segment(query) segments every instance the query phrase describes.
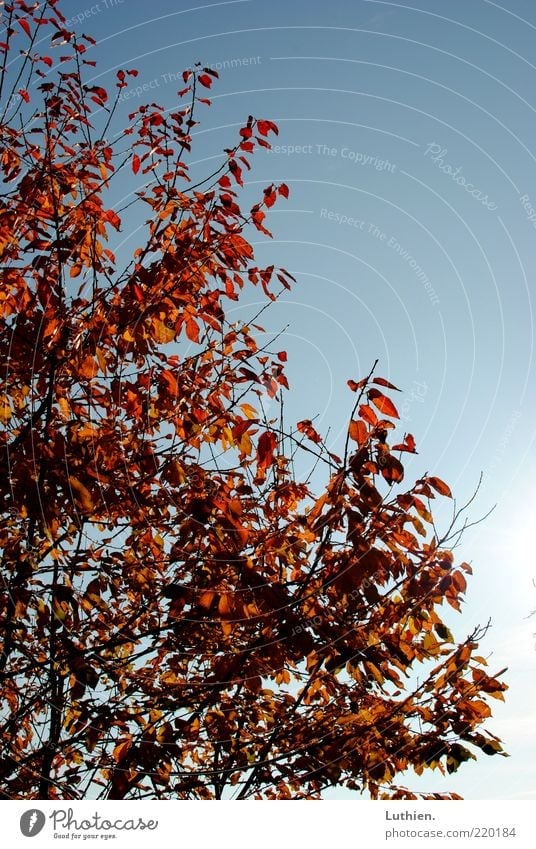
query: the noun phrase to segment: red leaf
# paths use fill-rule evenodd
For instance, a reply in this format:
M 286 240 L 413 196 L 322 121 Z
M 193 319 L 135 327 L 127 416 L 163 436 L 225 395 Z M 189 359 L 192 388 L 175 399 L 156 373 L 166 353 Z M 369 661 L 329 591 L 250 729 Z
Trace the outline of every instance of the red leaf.
M 210 88 L 212 84 L 212 79 L 209 75 L 205 74 L 201 74 L 198 78 L 199 82 L 205 87 Z
M 379 377 L 372 380 L 372 383 L 383 386 L 387 388 L 392 389 L 396 391 L 402 391 L 399 389 L 391 383 L 383 378 Z
M 92 92 L 95 96 L 90 99 L 102 106 L 108 99 L 108 95 L 106 89 L 100 86 L 90 86 L 92 87 L 87 87 L 87 91 Z
M 240 168 L 235 160 L 231 159 L 229 162 L 229 168 L 236 180 L 239 185 L 243 186 L 242 173 Z
M 140 157 L 136 154 L 134 154 L 132 161 L 132 169 L 134 174 L 137 174 L 139 170 L 141 162 Z
M 24 89 L 22 88 L 18 90 L 18 92 L 26 103 L 29 103 L 30 99 L 28 92 Z
M 404 439 L 404 444 L 397 444 L 392 446 L 393 451 L 397 450 L 399 451 L 411 453 L 416 453 L 416 444 L 414 438 L 411 434 L 407 434 Z
M 395 418 L 399 418 L 398 411 L 390 399 L 378 390 L 374 389 L 370 389 L 367 393 L 367 396 L 377 409 L 385 415 Z
M 355 392 L 359 389 L 363 388 L 366 385 L 367 381 L 366 379 L 363 379 L 358 382 L 356 382 L 352 380 L 348 380 L 347 383 L 351 391 Z
M 408 433 L 405 437 L 404 439 L 404 443 L 408 446 L 408 450 L 411 452 L 416 453 L 416 444 L 413 435 Z
M 28 36 L 29 37 L 31 37 L 31 30 L 27 20 L 25 19 L 19 19 L 19 22 L 21 26 L 24 31 Z
M 268 135 L 271 130 L 274 134 L 278 135 L 278 129 L 277 125 L 270 121 L 266 120 L 257 120 L 257 129 L 260 134 L 264 136 Z
M 321 437 L 314 428 L 310 420 L 306 419 L 301 421 L 297 423 L 297 428 L 299 432 L 303 433 L 312 441 L 317 444 L 321 443 Z
M 274 463 L 274 452 L 277 446 L 277 440 L 274 433 L 266 431 L 259 438 L 257 448 L 257 460 L 258 468 L 264 470 Z
M 262 223 L 265 217 L 265 213 L 260 210 L 255 210 L 257 211 L 252 212 L 252 219 L 255 227 L 260 231 L 269 236 L 272 235 L 268 229 L 264 227 Z
M 269 190 L 265 190 L 264 201 L 268 208 L 272 207 L 276 201 L 276 194 L 273 190 L 267 189 Z
M 283 183 L 279 186 L 278 191 L 278 193 L 284 197 L 287 198 L 289 197 L 289 190 L 288 186 L 284 183 Z
M 136 300 L 140 303 L 145 303 L 145 296 L 140 286 L 135 281 L 131 285 L 134 296 Z
M 281 351 L 277 353 L 277 355 L 278 359 L 282 362 L 286 362 L 287 360 L 287 354 L 285 351 Z

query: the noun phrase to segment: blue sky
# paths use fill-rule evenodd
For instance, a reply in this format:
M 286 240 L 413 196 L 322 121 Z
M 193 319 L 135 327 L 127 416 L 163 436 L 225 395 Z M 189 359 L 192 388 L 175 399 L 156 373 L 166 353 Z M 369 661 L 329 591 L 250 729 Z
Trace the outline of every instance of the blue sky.
M 253 201 L 267 183 L 285 181 L 292 195 L 269 213 L 274 240 L 255 239 L 259 260 L 286 266 L 297 278 L 296 286 L 264 316 L 268 332 L 288 326 L 285 337 L 291 392 L 285 406 L 289 420 L 317 416 L 316 425 L 329 435 L 333 450 L 340 449 L 352 400 L 345 380 L 364 376 L 378 357 L 378 372 L 405 391 L 398 399 L 403 428 L 413 433 L 420 453 L 406 465 L 408 477 L 428 470 L 449 482 L 460 504 L 470 497 L 483 471 L 483 485 L 468 517 L 474 521 L 496 504 L 492 516 L 466 533 L 457 553 L 474 567 L 462 616 L 452 620 L 459 638 L 490 619 L 493 625 L 481 647 L 492 672 L 509 666 L 507 703 L 493 702 L 494 718 L 487 726 L 504 740 L 510 759 L 481 757 L 445 780 L 434 773 L 406 778 L 414 789 L 452 789 L 469 799 L 527 799 L 536 797 L 536 618 L 526 618 L 536 606 L 534 547 L 535 488 L 534 279 L 536 267 L 536 63 L 536 10 L 530 0 L 510 0 L 506 6 L 486 0 L 418 0 L 408 4 L 370 0 L 273 0 L 233 0 L 226 2 L 103 0 L 93 5 L 68 0 L 62 4 L 73 28 L 97 37 L 97 82 L 112 87 L 118 67 L 136 67 L 139 71 L 119 109 L 117 127 L 145 100 L 174 107 L 180 72 L 198 60 L 221 71 L 196 136 L 192 169 L 207 174 L 249 114 L 277 121 L 281 132 L 273 151 L 256 155 L 243 198 Z M 136 232 L 125 235 L 125 248 L 138 246 Z M 245 318 L 256 296 L 250 294 L 247 306 L 235 312 Z M 446 524 L 449 510 L 442 504 L 439 515 Z

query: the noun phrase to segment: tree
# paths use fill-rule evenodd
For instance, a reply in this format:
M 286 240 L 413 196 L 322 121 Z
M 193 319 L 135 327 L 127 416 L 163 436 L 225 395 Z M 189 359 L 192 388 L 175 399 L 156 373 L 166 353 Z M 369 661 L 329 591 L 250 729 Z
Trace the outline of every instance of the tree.
M 15 0 L 4 6 L 2 153 L 1 235 L 2 269 L 0 344 L 4 375 L 0 404 L 2 545 L 1 788 L 3 798 L 226 798 L 315 798 L 330 784 L 368 792 L 374 798 L 439 798 L 409 791 L 394 781 L 404 769 L 454 771 L 477 750 L 503 754 L 498 737 L 479 728 L 490 713 L 486 697 L 502 698 L 506 685 L 484 670 L 485 660 L 475 654 L 484 627 L 457 641 L 443 620 L 446 604 L 458 612 L 470 566 L 456 563 L 448 542 L 455 537 L 460 510 L 442 538 L 432 521 L 431 500 L 452 495 L 446 483 L 428 474 L 403 490 L 402 452 L 416 452 L 411 433 L 389 445 L 398 414 L 391 397 L 396 388 L 372 370 L 364 380 L 348 382 L 355 399 L 342 458 L 331 452 L 309 419 L 287 428 L 282 413 L 270 418 L 261 398 L 279 399 L 286 386 L 284 352 L 260 343 L 258 320 L 230 322 L 225 312 L 248 284 L 263 289 L 268 306 L 294 279 L 283 269 L 256 266 L 248 232 L 267 233 L 265 213 L 289 188 L 271 184 L 246 214 L 238 200 L 252 153 L 278 131 L 274 122 L 249 117 L 215 172 L 196 184 L 187 163 L 198 114 L 217 73 L 199 66 L 185 72 L 178 108 L 168 113 L 155 103 L 136 108 L 119 138 L 107 140 L 121 92 L 136 71 L 119 71 L 113 101 L 103 87 L 84 82 L 92 38 L 68 32 L 56 0 L 33 6 Z M 108 205 L 118 174 L 129 172 L 136 193 L 126 215 L 134 222 L 138 208 L 149 214 L 143 243 L 123 267 L 110 248 L 122 216 Z M 295 459 L 307 455 L 324 473 L 321 487 L 295 477 Z M 51 58 L 36 50 L 51 30 Z

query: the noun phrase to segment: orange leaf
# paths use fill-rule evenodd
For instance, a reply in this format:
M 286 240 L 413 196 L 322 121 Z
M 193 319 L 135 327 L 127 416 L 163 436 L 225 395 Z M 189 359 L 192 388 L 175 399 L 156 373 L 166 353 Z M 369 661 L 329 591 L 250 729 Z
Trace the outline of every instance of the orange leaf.
M 73 476 L 69 476 L 68 479 L 72 491 L 74 491 L 76 500 L 86 512 L 90 512 L 95 508 L 90 494 L 86 487 L 76 478 Z
M 366 427 L 363 421 L 355 420 L 350 420 L 349 431 L 350 438 L 357 442 L 361 446 L 365 444 L 368 440 L 369 435 Z
M 366 405 L 361 405 L 359 408 L 359 414 L 362 419 L 372 425 L 376 425 L 378 420 L 376 414 L 370 406 Z
M 467 583 L 464 577 L 460 571 L 454 571 L 452 574 L 452 579 L 458 591 L 464 593 L 467 587 Z
M 452 494 L 450 489 L 448 485 L 439 478 L 431 476 L 425 479 L 438 493 L 444 496 L 452 498 Z
M 211 591 L 206 591 L 201 593 L 198 599 L 198 605 L 204 609 L 209 610 L 215 597 L 215 593 Z
M 197 323 L 193 319 L 189 319 L 186 323 L 186 334 L 189 339 L 193 342 L 199 343 L 199 327 Z
M 398 411 L 390 399 L 378 390 L 374 389 L 370 389 L 367 394 L 367 396 L 377 409 L 384 414 L 395 418 L 399 418 Z
M 400 444 L 393 445 L 392 448 L 393 451 L 397 450 L 403 452 L 416 453 L 416 444 L 414 438 L 411 434 L 407 434 L 404 439 L 404 443 Z
M 229 596 L 226 594 L 221 595 L 218 603 L 218 612 L 222 615 L 229 615 L 232 611 L 231 605 L 229 600 Z
M 128 752 L 132 746 L 132 736 L 116 744 L 113 750 L 112 755 L 117 764 L 118 763 L 121 762 L 126 756 Z

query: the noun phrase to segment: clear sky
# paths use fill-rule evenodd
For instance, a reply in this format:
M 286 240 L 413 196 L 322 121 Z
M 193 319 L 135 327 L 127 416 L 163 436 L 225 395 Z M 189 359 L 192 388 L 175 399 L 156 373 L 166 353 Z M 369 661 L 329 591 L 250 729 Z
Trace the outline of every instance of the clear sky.
M 461 505 L 470 497 L 483 471 L 483 485 L 468 517 L 474 521 L 496 504 L 492 516 L 465 534 L 457 554 L 474 565 L 463 613 L 451 622 L 459 639 L 491 618 L 492 626 L 481 647 L 492 673 L 508 665 L 506 703 L 493 702 L 494 717 L 486 726 L 502 738 L 510 759 L 482 756 L 445 780 L 437 773 L 406 777 L 408 786 L 423 790 L 451 789 L 470 799 L 536 799 L 536 617 L 526 618 L 536 606 L 534 542 L 536 525 L 535 454 L 534 314 L 536 253 L 536 8 L 531 0 L 510 0 L 502 5 L 486 0 L 416 0 L 406 3 L 375 0 L 232 0 L 207 4 L 193 0 L 101 0 L 97 3 L 68 0 L 62 4 L 73 28 L 98 38 L 96 83 L 113 86 L 116 68 L 135 67 L 140 71 L 120 106 L 116 128 L 127 122 L 127 114 L 146 100 L 174 107 L 181 71 L 198 60 L 221 71 L 195 139 L 193 167 L 207 174 L 249 114 L 274 120 L 280 126 L 279 148 L 255 156 L 243 199 L 255 199 L 267 183 L 285 181 L 292 195 L 269 213 L 274 240 L 258 239 L 258 260 L 285 266 L 298 278 L 294 288 L 264 318 L 269 331 L 288 327 L 285 338 L 291 392 L 286 404 L 289 420 L 318 416 L 314 424 L 329 434 L 332 450 L 340 449 L 352 400 L 345 380 L 364 376 L 378 357 L 378 372 L 405 391 L 398 399 L 403 428 L 413 433 L 420 453 L 406 465 L 408 478 L 428 470 L 448 481 Z M 126 232 L 126 247 L 137 247 L 136 232 Z

